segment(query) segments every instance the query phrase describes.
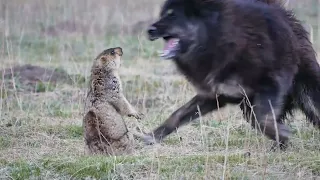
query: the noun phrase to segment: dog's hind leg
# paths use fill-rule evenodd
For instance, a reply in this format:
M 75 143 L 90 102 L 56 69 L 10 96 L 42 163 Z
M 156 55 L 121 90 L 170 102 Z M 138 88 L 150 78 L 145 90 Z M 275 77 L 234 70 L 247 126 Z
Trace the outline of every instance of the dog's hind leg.
M 249 123 L 251 123 L 252 127 L 262 130 L 260 131 L 269 138 L 275 141 L 276 145 L 277 145 L 283 150 L 286 148 L 289 137 L 291 133 L 288 127 L 282 123 L 283 113 L 285 113 L 283 109 L 284 108 L 283 104 L 285 100 L 286 88 L 282 90 L 278 87 L 267 87 L 269 88 L 264 88 L 257 93 L 253 98 L 247 99 L 250 101 L 244 102 L 240 105 L 245 117 Z
M 194 97 L 187 103 L 171 114 L 169 118 L 161 125 L 154 130 L 154 131 L 150 133 L 145 136 L 144 140 L 146 144 L 153 144 L 160 141 L 175 130 L 182 125 L 187 123 L 199 117 L 200 114 L 203 115 L 207 114 L 209 112 L 221 107 L 225 106 L 227 102 L 231 102 L 232 100 L 223 96 L 219 96 L 217 99 L 213 98 L 211 99 L 197 95 Z M 199 114 L 198 109 L 201 109 Z

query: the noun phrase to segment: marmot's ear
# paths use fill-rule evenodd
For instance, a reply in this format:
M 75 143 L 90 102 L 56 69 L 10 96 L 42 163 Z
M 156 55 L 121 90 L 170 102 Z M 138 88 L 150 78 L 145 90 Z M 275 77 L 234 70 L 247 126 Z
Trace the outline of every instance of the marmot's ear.
M 106 63 L 108 59 L 106 56 L 101 56 L 100 59 L 102 63 Z
M 117 47 L 114 49 L 116 53 L 120 56 L 124 55 L 123 54 L 122 48 L 121 47 Z

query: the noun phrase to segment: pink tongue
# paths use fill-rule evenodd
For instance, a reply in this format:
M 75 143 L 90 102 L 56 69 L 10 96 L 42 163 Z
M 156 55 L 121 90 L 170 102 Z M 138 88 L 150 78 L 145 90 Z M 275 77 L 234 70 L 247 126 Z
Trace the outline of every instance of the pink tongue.
M 166 43 L 164 47 L 164 50 L 168 50 L 175 46 L 174 43 L 175 41 L 176 43 L 176 39 L 169 39 Z

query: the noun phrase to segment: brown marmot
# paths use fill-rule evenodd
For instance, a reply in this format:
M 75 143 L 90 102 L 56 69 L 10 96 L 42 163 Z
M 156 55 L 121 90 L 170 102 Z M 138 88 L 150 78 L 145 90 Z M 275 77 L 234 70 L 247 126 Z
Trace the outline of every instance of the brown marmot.
M 121 63 L 121 59 L 123 52 L 121 47 L 117 47 L 111 48 L 105 50 L 96 57 L 92 65 L 89 89 L 86 99 L 85 106 L 85 114 L 83 119 L 84 135 L 85 143 L 89 154 L 98 154 L 119 155 L 129 153 L 131 152 L 132 140 L 128 134 L 128 130 L 123 118 L 123 116 L 135 117 L 137 119 L 142 119 L 143 114 L 135 110 L 133 106 L 128 101 L 123 94 L 121 81 L 118 73 Z

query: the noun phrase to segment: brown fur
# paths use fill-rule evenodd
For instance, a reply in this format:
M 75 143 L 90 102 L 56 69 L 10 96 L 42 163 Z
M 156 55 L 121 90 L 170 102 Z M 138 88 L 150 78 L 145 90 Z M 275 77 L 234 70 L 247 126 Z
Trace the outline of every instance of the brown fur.
M 121 57 L 123 53 L 120 47 L 111 48 L 104 51 L 95 59 L 91 70 L 91 74 L 90 85 L 85 106 L 85 115 L 83 119 L 85 142 L 90 154 L 98 154 L 119 155 L 132 152 L 132 139 L 129 137 L 128 130 L 122 116 L 134 117 L 139 120 L 143 114 L 136 111 L 128 101 L 123 94 L 121 81 L 118 72 L 120 65 Z

